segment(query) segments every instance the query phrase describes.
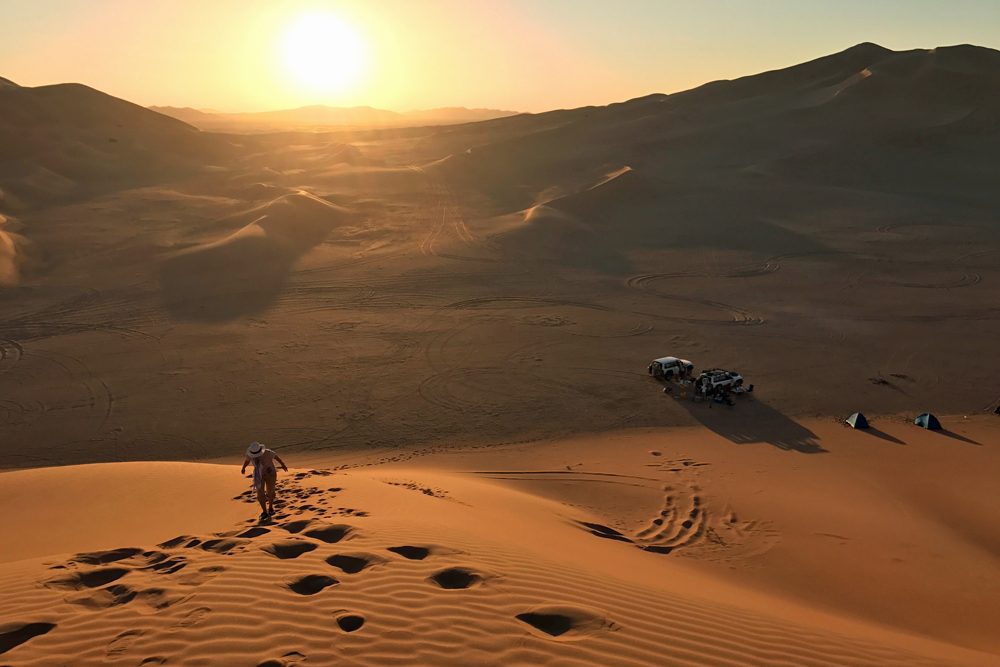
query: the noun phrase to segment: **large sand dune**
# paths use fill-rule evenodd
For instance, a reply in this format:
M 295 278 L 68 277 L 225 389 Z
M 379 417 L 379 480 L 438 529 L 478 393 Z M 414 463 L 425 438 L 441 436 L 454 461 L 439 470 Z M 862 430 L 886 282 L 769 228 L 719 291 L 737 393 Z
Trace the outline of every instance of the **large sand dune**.
M 432 453 L 420 464 L 396 464 L 374 457 L 341 457 L 315 469 L 294 470 L 282 483 L 283 506 L 272 524 L 245 518 L 256 511 L 235 466 L 152 463 L 110 464 L 6 473 L 0 502 L 20 504 L 11 529 L 26 537 L 2 555 L 0 605 L 3 659 L 21 666 L 72 660 L 79 664 L 301 664 L 349 661 L 358 664 L 613 664 L 994 665 L 996 602 L 994 508 L 985 502 L 998 469 L 994 451 L 946 440 L 896 424 L 879 424 L 882 438 L 898 438 L 903 447 L 831 424 L 816 423 L 817 438 L 835 459 L 800 461 L 763 448 L 734 450 L 726 440 L 700 430 L 648 431 L 531 445 Z M 921 471 L 929 464 L 944 478 L 963 477 L 962 495 L 928 481 Z M 979 422 L 962 428 L 971 437 L 997 436 L 996 426 Z
M 7 82 L 0 90 L 0 187 L 6 193 L 6 206 L 48 206 L 57 201 L 85 196 L 139 182 L 157 181 L 197 171 L 227 153 L 227 143 L 197 132 L 193 127 L 80 84 L 59 84 L 32 88 L 16 86 Z

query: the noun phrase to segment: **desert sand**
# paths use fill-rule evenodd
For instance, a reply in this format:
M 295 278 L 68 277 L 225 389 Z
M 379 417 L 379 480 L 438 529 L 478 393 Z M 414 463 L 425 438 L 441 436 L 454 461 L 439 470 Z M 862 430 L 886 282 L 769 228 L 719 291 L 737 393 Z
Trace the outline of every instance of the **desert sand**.
M 886 419 L 875 433 L 855 432 L 829 420 L 810 424 L 823 455 L 796 455 L 762 444 L 740 447 L 702 428 L 638 430 L 519 445 L 461 448 L 444 446 L 404 461 L 395 450 L 325 461 L 327 468 L 298 468 L 281 477 L 279 506 L 273 522 L 257 523 L 255 504 L 237 465 L 134 462 L 47 468 L 4 473 L 0 504 L 20 507 L 8 529 L 23 537 L 6 549 L 0 564 L 4 659 L 15 665 L 84 664 L 617 664 L 984 665 L 997 663 L 996 619 L 1000 608 L 996 562 L 998 509 L 991 499 L 1000 464 L 995 449 L 972 442 L 1000 436 L 998 424 L 978 418 L 950 437 Z M 961 490 L 942 481 L 962 478 Z
M 446 126 L 241 134 L 208 132 L 76 83 L 28 88 L 0 79 L 0 500 L 10 536 L 0 550 L 0 665 L 592 664 L 985 665 L 1000 664 L 1000 537 L 996 499 L 1000 336 L 1000 197 L 994 183 L 1000 144 L 1000 52 L 969 46 L 898 52 L 866 44 L 792 68 L 616 104 Z M 665 396 L 645 365 L 665 353 L 740 371 L 756 389 L 730 409 Z M 260 523 L 238 464 L 252 439 L 276 449 L 294 470 L 280 482 L 284 502 L 273 522 Z M 850 431 L 841 421 L 857 409 L 872 417 L 874 430 Z M 929 409 L 942 419 L 944 431 L 923 431 L 911 419 Z

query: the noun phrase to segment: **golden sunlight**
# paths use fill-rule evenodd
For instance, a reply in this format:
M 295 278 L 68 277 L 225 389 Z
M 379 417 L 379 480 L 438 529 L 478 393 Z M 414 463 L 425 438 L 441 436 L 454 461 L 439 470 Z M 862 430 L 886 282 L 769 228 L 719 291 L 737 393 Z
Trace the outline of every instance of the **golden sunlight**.
M 358 79 L 364 67 L 365 45 L 357 30 L 333 13 L 322 11 L 314 11 L 299 15 L 289 24 L 284 33 L 281 48 L 284 64 L 288 73 L 297 84 L 311 92 L 337 92 L 345 90 Z

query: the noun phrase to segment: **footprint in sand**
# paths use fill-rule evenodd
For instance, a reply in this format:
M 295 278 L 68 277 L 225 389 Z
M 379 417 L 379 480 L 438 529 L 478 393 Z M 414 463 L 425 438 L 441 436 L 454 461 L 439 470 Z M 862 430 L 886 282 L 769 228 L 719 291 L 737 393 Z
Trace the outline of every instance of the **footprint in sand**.
M 190 596 L 177 595 L 171 594 L 168 590 L 160 588 L 150 588 L 138 590 L 124 584 L 114 584 L 104 588 L 69 597 L 65 600 L 72 604 L 77 604 L 93 610 L 101 610 L 123 605 L 137 600 L 158 611 L 187 600 Z
M 178 583 L 183 586 L 194 586 L 199 585 L 225 571 L 225 566 L 205 566 L 200 568 L 195 572 L 190 573 L 183 575 L 178 579 Z
M 310 574 L 298 578 L 286 584 L 288 588 L 297 594 L 307 596 L 316 594 L 328 587 L 339 583 L 338 579 L 325 575 Z
M 102 565 L 115 562 L 117 567 L 92 569 L 88 572 L 81 572 L 51 581 L 51 585 L 66 587 L 76 587 L 71 579 L 75 577 L 86 587 L 100 586 L 119 578 L 121 572 L 131 569 L 152 571 L 161 574 L 173 574 L 187 566 L 187 559 L 183 556 L 170 554 L 154 550 L 145 550 L 130 547 L 104 551 L 78 554 L 64 564 L 55 566 L 51 569 L 70 569 L 82 564 L 87 565 Z
M 315 550 L 318 545 L 303 540 L 293 539 L 276 542 L 266 546 L 262 547 L 262 550 L 280 559 L 294 559 L 305 553 Z
M 248 529 L 238 534 L 237 537 L 250 539 L 255 538 L 270 532 L 270 529 L 263 527 L 259 526 L 255 526 Z
M 160 588 L 148 588 L 138 592 L 136 599 L 142 602 L 158 612 L 167 608 L 190 599 L 191 595 L 177 595 L 168 590 Z
M 219 538 L 215 539 L 207 540 L 199 544 L 199 548 L 203 550 L 221 554 L 227 554 L 244 546 L 249 540 L 237 538 Z
M 316 522 L 312 519 L 303 519 L 285 523 L 279 526 L 290 533 L 299 533 Z
M 410 560 L 424 560 L 430 555 L 431 551 L 428 547 L 416 546 L 399 546 L 397 547 L 389 547 L 387 550 Z
M 537 607 L 526 612 L 516 615 L 516 619 L 529 626 L 533 634 L 548 639 L 560 641 L 578 641 L 604 631 L 617 631 L 620 627 L 595 611 L 577 607 L 549 605 Z
M 45 634 L 56 628 L 56 624 L 41 622 L 33 623 L 12 623 L 0 625 L 0 655 L 34 638 Z
M 109 563 L 132 558 L 144 552 L 143 549 L 131 547 L 127 548 L 121 548 L 103 551 L 82 553 L 76 554 L 69 562 L 76 563 L 91 565 L 101 565 Z
M 295 651 L 284 654 L 281 658 L 275 659 L 271 659 L 258 663 L 257 667 L 294 667 L 305 661 L 306 657 L 305 655 L 296 651 Z
M 181 535 L 161 543 L 156 546 L 166 549 L 185 548 L 194 548 L 200 545 L 202 541 L 194 536 L 186 535 Z
M 336 543 L 346 538 L 354 532 L 354 528 L 347 525 L 340 524 L 336 525 L 327 525 L 320 527 L 314 528 L 304 531 L 305 536 L 328 543 Z
M 355 553 L 353 554 L 338 554 L 331 556 L 326 559 L 327 563 L 335 567 L 348 574 L 355 574 L 375 565 L 384 563 L 385 559 L 372 554 L 362 553 Z
M 169 627 L 169 632 L 175 632 L 200 624 L 211 612 L 210 607 L 199 607 L 188 612 Z
M 142 630 L 128 630 L 117 635 L 109 644 L 106 650 L 106 656 L 109 658 L 117 658 L 130 649 L 133 644 L 144 634 Z
M 351 633 L 361 629 L 365 622 L 365 618 L 360 615 L 347 613 L 336 617 L 336 621 L 339 628 L 346 633 Z
M 121 578 L 129 573 L 130 569 L 118 567 L 110 567 L 108 568 L 99 568 L 57 577 L 47 580 L 44 585 L 51 588 L 57 588 L 77 590 L 102 587 Z
M 484 581 L 484 577 L 480 574 L 466 567 L 452 567 L 440 571 L 429 577 L 429 579 L 442 588 L 451 590 L 462 589 L 468 589 L 479 585 Z
M 67 598 L 67 602 L 80 605 L 95 610 L 105 609 L 126 604 L 132 601 L 139 592 L 124 584 L 114 584 L 88 594 L 84 594 Z
M 181 535 L 161 543 L 156 546 L 165 549 L 188 548 L 188 549 L 197 548 L 215 553 L 226 554 L 244 547 L 250 540 L 237 537 L 227 536 L 204 540 L 190 535 Z
M 181 555 L 173 556 L 160 552 L 146 552 L 143 554 L 149 564 L 140 569 L 150 570 L 156 573 L 166 575 L 174 574 L 187 566 L 187 559 Z

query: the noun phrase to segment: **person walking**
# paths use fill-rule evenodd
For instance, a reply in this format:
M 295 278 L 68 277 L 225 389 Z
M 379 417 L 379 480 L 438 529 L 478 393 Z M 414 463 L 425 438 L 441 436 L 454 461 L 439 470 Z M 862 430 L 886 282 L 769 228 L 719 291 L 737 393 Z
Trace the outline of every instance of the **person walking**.
M 275 462 L 281 466 L 285 472 L 289 472 L 287 466 L 277 453 L 267 448 L 259 442 L 253 442 L 246 451 L 246 456 L 241 469 L 241 475 L 245 475 L 247 465 L 253 464 L 253 487 L 262 510 L 260 520 L 266 520 L 273 514 L 276 495 L 276 487 L 277 473 Z

